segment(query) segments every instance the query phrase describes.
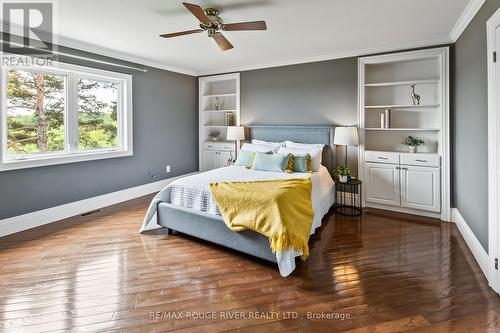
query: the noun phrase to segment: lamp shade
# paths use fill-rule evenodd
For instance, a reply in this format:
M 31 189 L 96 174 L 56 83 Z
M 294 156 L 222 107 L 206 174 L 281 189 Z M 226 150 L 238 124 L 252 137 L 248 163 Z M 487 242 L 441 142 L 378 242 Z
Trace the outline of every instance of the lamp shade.
M 336 127 L 335 129 L 334 142 L 335 145 L 339 145 L 354 146 L 358 145 L 358 129 L 355 127 Z
M 227 140 L 244 140 L 245 138 L 245 128 L 242 126 L 229 126 L 227 129 Z

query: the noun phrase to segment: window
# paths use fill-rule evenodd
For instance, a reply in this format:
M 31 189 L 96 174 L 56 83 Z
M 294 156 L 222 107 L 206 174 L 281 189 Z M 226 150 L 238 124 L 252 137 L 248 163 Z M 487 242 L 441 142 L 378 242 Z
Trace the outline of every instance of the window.
M 132 131 L 131 76 L 122 74 L 66 64 L 59 64 L 53 67 L 10 67 L 2 68 L 1 142 L 1 156 L 0 171 L 46 165 L 132 155 Z

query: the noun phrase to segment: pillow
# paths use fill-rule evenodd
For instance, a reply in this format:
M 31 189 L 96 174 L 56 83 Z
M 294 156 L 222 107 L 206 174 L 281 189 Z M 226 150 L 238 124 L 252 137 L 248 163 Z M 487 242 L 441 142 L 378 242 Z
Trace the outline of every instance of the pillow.
M 278 153 L 283 154 L 292 154 L 295 156 L 304 156 L 308 154 L 310 155 L 311 160 L 310 165 L 310 169 L 315 172 L 319 171 L 321 165 L 322 155 L 322 149 L 318 149 L 318 148 L 310 150 L 304 149 L 295 148 L 281 147 L 278 152 Z
M 311 158 L 309 154 L 305 154 L 307 155 L 292 155 L 291 161 L 292 160 L 293 160 L 292 167 L 292 171 L 295 172 L 306 173 L 310 171 L 311 170 L 310 165 Z
M 252 166 L 252 170 L 266 171 L 283 172 L 287 172 L 288 168 L 289 161 L 291 154 L 267 154 L 256 152 L 254 160 Z
M 266 153 L 271 153 L 274 151 L 273 150 L 270 146 L 254 144 L 244 143 L 240 150 L 243 151 L 257 152 Z
M 247 151 L 240 151 L 238 156 L 234 164 L 236 166 L 244 166 L 248 168 L 249 168 L 252 166 L 255 154 L 255 152 Z
M 312 144 L 298 143 L 290 141 L 286 141 L 285 143 L 285 147 L 289 148 L 300 149 L 312 150 L 319 149 L 323 149 L 325 145 L 323 144 Z
M 274 142 L 252 139 L 252 144 L 256 144 L 266 146 L 268 146 L 272 148 L 273 152 L 277 152 L 278 151 L 280 147 L 284 146 L 285 144 L 284 142 L 278 143 L 280 142 Z

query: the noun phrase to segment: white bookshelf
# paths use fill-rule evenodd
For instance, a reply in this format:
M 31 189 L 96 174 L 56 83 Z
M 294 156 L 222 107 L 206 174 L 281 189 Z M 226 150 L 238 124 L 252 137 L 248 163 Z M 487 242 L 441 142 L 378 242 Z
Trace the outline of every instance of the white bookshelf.
M 389 209 L 396 204 L 397 200 L 386 205 L 370 202 L 370 191 L 369 187 L 370 175 L 366 174 L 373 169 L 368 168 L 372 163 L 367 156 L 379 155 L 380 161 L 387 157 L 390 161 L 407 159 L 408 149 L 401 143 L 406 136 L 420 137 L 426 144 L 418 149 L 418 153 L 440 160 L 439 180 L 441 197 L 432 207 L 432 213 L 401 207 L 394 210 L 417 214 L 439 217 L 444 220 L 449 220 L 449 93 L 448 48 L 437 48 L 425 50 L 390 54 L 360 58 L 358 65 L 358 111 L 360 131 L 359 162 L 359 177 L 365 181 L 367 189 L 364 201 L 365 205 L 378 208 Z M 382 129 L 380 115 L 387 109 L 391 109 L 391 127 Z M 416 84 L 415 92 L 421 96 L 420 105 L 414 105 L 411 96 L 411 84 Z M 399 193 L 399 206 L 403 205 L 402 188 Z M 403 170 L 401 165 L 394 170 Z M 404 177 L 398 174 L 402 183 Z M 436 210 L 439 205 L 440 211 Z
M 226 114 L 231 114 L 233 118 L 233 123 L 228 125 L 236 126 L 240 124 L 240 77 L 239 73 L 230 74 L 204 77 L 199 79 L 199 168 L 204 171 L 217 166 L 223 166 L 222 159 L 227 159 L 227 154 L 234 156 L 234 142 L 226 142 L 227 126 L 225 119 Z M 208 132 L 215 130 L 221 133 L 217 142 L 213 142 L 208 136 Z M 221 159 L 221 161 L 213 162 L 215 158 Z M 213 148 L 213 153 L 208 151 Z

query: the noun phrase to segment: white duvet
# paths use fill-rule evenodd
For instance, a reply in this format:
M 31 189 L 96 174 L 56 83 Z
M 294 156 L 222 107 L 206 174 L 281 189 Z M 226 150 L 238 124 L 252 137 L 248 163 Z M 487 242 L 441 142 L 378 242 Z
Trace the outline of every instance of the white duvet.
M 210 193 L 209 184 L 215 182 L 250 181 L 311 177 L 312 183 L 312 202 L 314 217 L 310 232 L 311 236 L 320 225 L 323 217 L 334 203 L 335 199 L 334 183 L 326 168 L 322 165 L 318 172 L 312 174 L 308 173 L 281 173 L 251 170 L 241 166 L 229 166 L 178 179 L 173 182 L 155 196 L 150 205 L 140 232 L 163 227 L 157 223 L 156 212 L 158 203 L 165 202 L 214 215 L 221 215 L 214 199 Z M 295 257 L 303 254 L 292 249 L 276 253 L 279 270 L 282 276 L 288 276 L 295 268 Z

